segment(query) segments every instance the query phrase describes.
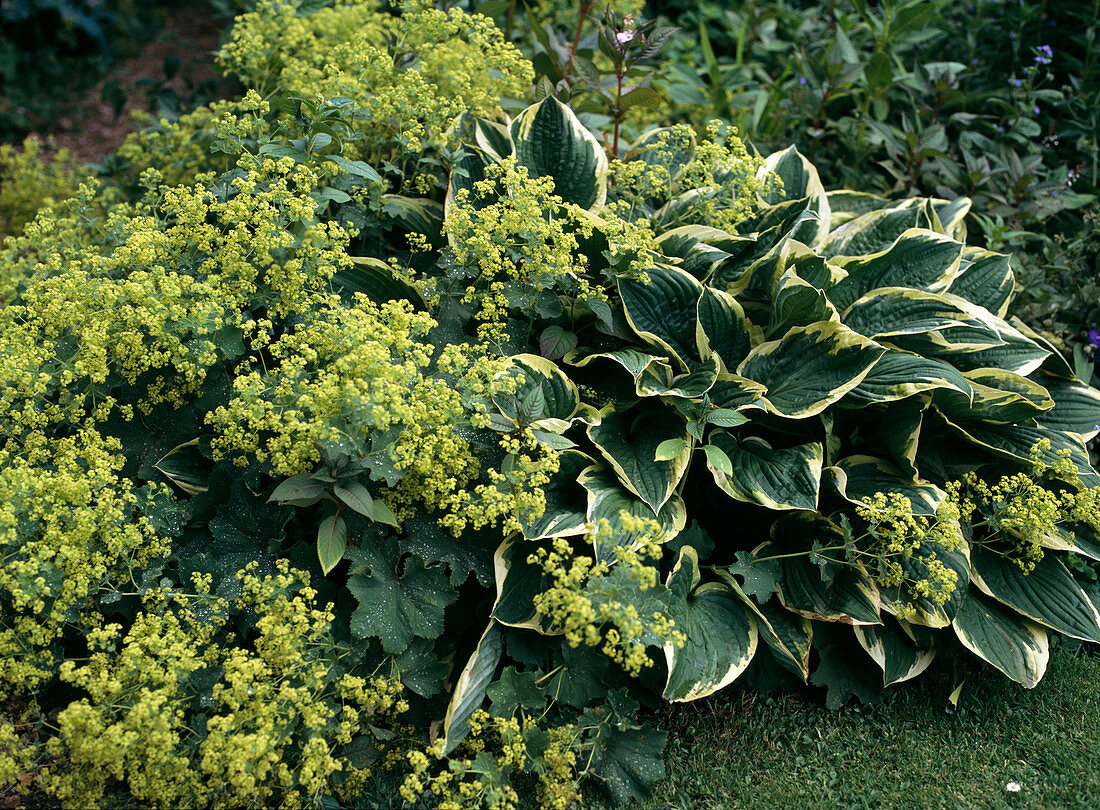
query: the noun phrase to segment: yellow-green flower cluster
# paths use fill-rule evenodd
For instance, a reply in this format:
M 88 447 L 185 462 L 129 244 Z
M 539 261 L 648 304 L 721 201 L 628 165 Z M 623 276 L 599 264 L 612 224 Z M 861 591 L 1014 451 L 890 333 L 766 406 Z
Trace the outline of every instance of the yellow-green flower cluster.
M 263 0 L 254 11 L 239 16 L 219 57 L 224 68 L 267 97 L 277 91 L 309 98 L 353 98 L 364 114 L 360 130 L 367 136 L 364 157 L 377 156 L 378 147 L 391 144 L 406 152 L 419 152 L 428 140 L 440 138 L 457 114 L 467 110 L 484 115 L 498 115 L 500 98 L 525 96 L 534 78 L 529 62 L 497 29 L 490 18 L 453 8 L 443 12 L 425 0 L 405 0 L 397 17 L 381 11 L 377 0 L 343 0 L 307 16 L 298 16 L 297 4 Z
M 332 608 L 319 606 L 306 576 L 281 561 L 275 574 L 259 577 L 253 564 L 238 574 L 244 591 L 233 607 L 256 612 L 258 636 L 248 645 L 226 629 L 229 604 L 209 594 L 201 576 L 195 594 L 161 593 L 162 598 L 137 616 L 125 637 L 114 623 L 88 634 L 90 657 L 80 667 L 70 660 L 61 667 L 61 678 L 87 693 L 59 713 L 57 733 L 46 745 L 60 765 L 41 779 L 42 786 L 69 808 L 100 804 L 106 792 L 124 784 L 133 800 L 152 807 L 257 806 L 302 806 L 333 789 L 332 776 L 351 767 L 335 750 L 363 733 L 367 723 L 382 728 L 407 708 L 398 682 L 375 676 L 366 678 L 343 672 L 331 632 Z M 192 716 L 197 699 L 203 706 L 204 723 Z M 201 686 L 204 680 L 216 682 L 208 693 Z
M 671 643 L 681 646 L 686 639 L 663 609 L 644 614 L 644 593 L 658 585 L 658 570 L 645 561 L 660 558 L 661 550 L 658 540 L 664 533 L 655 521 L 636 517 L 624 512 L 619 515 L 615 527 L 606 519 L 591 527 L 585 537 L 587 543 L 605 552 L 595 557 L 577 554 L 567 538 L 554 538 L 550 549 L 541 547 L 529 556 L 528 562 L 541 567 L 554 583 L 533 598 L 537 613 L 546 619 L 551 630 L 562 633 L 571 647 L 584 645 L 598 649 L 630 674 L 636 676 L 653 663 L 646 650 L 648 639 L 659 639 L 650 643 Z M 636 597 L 624 602 L 625 595 Z
M 735 129 L 721 136 L 721 124 L 712 120 L 707 127 L 706 137 L 699 141 L 693 159 L 684 170 L 678 184 L 681 190 L 698 190 L 683 212 L 684 222 L 704 222 L 713 227 L 733 231 L 739 223 L 751 216 L 758 206 L 758 196 L 780 182 L 775 175 L 760 180 L 757 173 L 764 164 L 762 158 L 751 156 Z
M 914 513 L 911 501 L 901 493 L 879 493 L 867 499 L 865 506 L 857 508 L 856 513 L 867 525 L 868 545 L 855 549 L 858 556 L 869 565 L 878 583 L 884 587 L 897 588 L 904 585 L 909 597 L 908 603 L 900 605 L 897 616 L 903 618 L 913 613 L 916 599 L 926 599 L 936 605 L 944 605 L 957 588 L 958 574 L 939 559 L 937 551 L 955 551 L 963 540 L 958 526 L 960 515 L 956 505 L 948 498 L 939 508 L 934 518 Z M 913 571 L 923 572 L 919 578 L 913 576 Z
M 557 726 L 543 733 L 535 718 L 493 717 L 483 710 L 478 710 L 470 717 L 468 734 L 457 751 L 441 762 L 442 739 L 425 750 L 410 750 L 405 757 L 409 770 L 399 790 L 401 797 L 411 805 L 426 797 L 437 810 L 517 810 L 520 799 L 511 782 L 511 775 L 527 771 L 537 773 L 539 806 L 548 810 L 565 810 L 581 797 L 577 789 L 577 755 L 579 734 L 572 725 Z M 528 748 L 530 739 L 541 737 L 545 733 L 549 741 L 540 743 L 541 755 L 536 755 Z M 487 768 L 485 764 L 487 754 L 493 765 Z
M 129 582 L 131 569 L 144 565 L 151 558 L 168 550 L 165 542 L 155 534 L 147 521 L 135 514 L 136 497 L 128 482 L 118 476 L 123 464 L 118 441 L 104 437 L 88 426 L 67 437 L 51 436 L 32 430 L 20 444 L 9 440 L 0 451 L 0 608 L 0 695 L 32 687 L 51 676 L 56 662 L 52 646 L 69 622 L 87 628 L 96 625 L 95 614 L 85 614 L 92 597 L 112 582 Z
M 26 223 L 32 221 L 39 210 L 52 207 L 77 193 L 80 182 L 89 176 L 67 149 L 61 149 L 50 157 L 46 156 L 47 147 L 39 138 L 31 137 L 24 140 L 20 149 L 10 144 L 0 144 L 0 237 L 21 234 Z

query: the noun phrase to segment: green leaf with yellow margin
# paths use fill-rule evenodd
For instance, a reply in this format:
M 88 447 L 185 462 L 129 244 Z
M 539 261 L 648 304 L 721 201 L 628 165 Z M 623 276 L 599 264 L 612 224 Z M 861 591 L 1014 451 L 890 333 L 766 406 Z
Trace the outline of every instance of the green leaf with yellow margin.
M 1009 612 L 990 599 L 971 592 L 960 606 L 952 623 L 956 635 L 962 645 L 1013 680 L 1030 689 L 1037 685 L 1045 673 L 1049 658 L 1049 640 L 1046 630 L 1038 624 Z
M 689 274 L 676 268 L 652 268 L 647 271 L 648 282 L 622 277 L 618 278 L 618 287 L 629 324 L 641 338 L 667 352 L 685 368 L 696 358 L 696 331 L 698 302 L 703 293 L 703 286 Z
M 680 438 L 687 440 L 686 423 L 683 418 L 669 411 L 657 411 L 642 414 L 633 420 L 616 413 L 606 414 L 600 423 L 588 426 L 588 435 L 614 469 L 622 484 L 647 504 L 655 516 L 670 498 L 686 470 L 691 453 L 687 447 L 673 459 L 666 461 L 655 461 L 657 448 L 666 440 Z
M 675 565 L 666 582 L 670 592 L 669 612 L 677 630 L 685 634 L 687 640 L 682 648 L 668 643 L 663 647 L 668 671 L 663 697 L 673 702 L 686 702 L 710 695 L 734 681 L 749 665 L 758 643 L 756 622 L 733 591 L 721 581 L 702 584 L 696 551 L 691 546 L 684 546 L 681 550 Z
M 957 368 L 943 361 L 888 347 L 885 352 L 859 384 L 845 398 L 845 404 L 857 406 L 901 400 L 922 392 L 942 388 L 953 390 L 969 397 L 972 390 L 967 380 Z
M 783 449 L 772 449 L 763 439 L 755 438 L 739 439 L 724 431 L 716 430 L 710 435 L 710 443 L 726 455 L 732 469 L 728 474 L 713 463 L 711 457 L 707 455 L 707 463 L 716 483 L 722 490 L 735 499 L 777 510 L 813 510 L 817 507 L 823 456 L 822 444 L 816 442 Z
M 826 321 L 792 329 L 781 339 L 764 343 L 756 347 L 736 370 L 736 374 L 767 386 L 767 393 L 761 401 L 769 412 L 790 418 L 805 418 L 818 414 L 859 385 L 885 351 L 883 347 L 843 325 L 832 321 Z
M 873 625 L 861 625 L 853 627 L 856 639 L 883 673 L 883 686 L 888 686 L 914 678 L 926 670 L 935 657 L 935 647 L 920 647 L 913 637 L 904 631 L 905 625 L 890 623 L 879 626 Z
M 447 709 L 443 724 L 444 742 L 440 756 L 445 757 L 455 749 L 468 733 L 470 718 L 484 703 L 489 685 L 497 668 L 503 651 L 502 634 L 498 623 L 490 619 L 489 625 L 459 677 Z

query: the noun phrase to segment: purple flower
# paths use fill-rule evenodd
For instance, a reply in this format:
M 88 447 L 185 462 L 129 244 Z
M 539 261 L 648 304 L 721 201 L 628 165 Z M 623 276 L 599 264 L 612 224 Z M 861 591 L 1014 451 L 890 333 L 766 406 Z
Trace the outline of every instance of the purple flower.
M 1018 88 L 1022 87 L 1023 82 L 1019 79 L 1014 79 L 1013 78 L 1012 83 L 1014 87 Z
M 1094 328 L 1089 330 L 1087 334 L 1089 342 L 1096 348 L 1100 349 L 1100 331 Z
M 1051 46 L 1047 45 L 1042 45 L 1035 49 L 1036 53 L 1035 61 L 1039 64 L 1044 65 L 1051 63 L 1053 56 L 1053 50 Z
M 1034 108 L 1033 106 L 1033 114 L 1038 115 L 1040 114 L 1040 108 L 1039 106 L 1035 106 Z
M 804 77 L 799 77 L 798 82 L 800 86 L 805 86 L 807 83 L 807 79 Z

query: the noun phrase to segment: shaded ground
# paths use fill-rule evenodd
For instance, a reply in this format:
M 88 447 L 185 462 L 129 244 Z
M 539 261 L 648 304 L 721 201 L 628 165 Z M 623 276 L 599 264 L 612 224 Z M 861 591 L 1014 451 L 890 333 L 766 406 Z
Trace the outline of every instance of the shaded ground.
M 116 150 L 133 128 L 132 113 L 139 111 L 158 112 L 158 94 L 170 104 L 174 98 L 184 100 L 211 95 L 230 95 L 235 91 L 234 83 L 221 77 L 214 67 L 214 53 L 218 50 L 223 22 L 213 19 L 209 6 L 204 3 L 185 3 L 169 11 L 163 29 L 134 56 L 121 60 L 102 81 L 71 98 L 70 113 L 59 116 L 56 131 L 36 133 L 52 137 L 57 147 L 69 149 L 80 161 L 97 163 Z M 177 65 L 174 75 L 169 80 L 165 69 Z M 115 99 L 122 104 L 116 113 Z

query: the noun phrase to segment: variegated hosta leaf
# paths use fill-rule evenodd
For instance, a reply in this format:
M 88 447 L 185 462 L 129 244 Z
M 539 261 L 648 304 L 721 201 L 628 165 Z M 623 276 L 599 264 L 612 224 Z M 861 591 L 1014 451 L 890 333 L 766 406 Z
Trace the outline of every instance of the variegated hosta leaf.
M 904 582 L 900 587 L 880 587 L 883 610 L 896 615 L 903 607 L 906 619 L 910 624 L 932 628 L 942 628 L 949 625 L 966 595 L 970 574 L 970 548 L 961 533 L 961 529 L 957 525 L 952 528 L 958 544 L 951 552 L 937 544 L 923 543 L 911 554 L 901 556 L 895 559 L 902 566 Z M 941 604 L 913 590 L 913 583 L 918 583 L 931 577 L 927 561 L 932 557 L 955 573 L 956 580 L 954 589 Z
M 764 338 L 773 339 L 783 336 L 792 328 L 809 326 L 817 322 L 826 321 L 840 322 L 841 318 L 823 291 L 788 269 L 778 280 L 772 300 L 769 325 Z
M 1100 486 L 1100 477 L 1092 467 L 1083 442 L 1073 434 L 1054 431 L 1039 425 L 1025 424 L 1004 425 L 972 422 L 960 423 L 944 420 L 952 431 L 995 456 L 1026 465 L 1032 464 L 1031 451 L 1041 439 L 1049 439 L 1050 450 L 1041 450 L 1040 457 L 1044 463 L 1052 466 L 1059 461 L 1058 450 L 1070 450 L 1069 460 L 1074 464 L 1081 482 L 1086 486 Z
M 772 449 L 763 439 L 751 438 L 740 440 L 727 432 L 715 430 L 710 437 L 709 442 L 723 451 L 730 461 L 732 472 L 727 474 L 708 462 L 708 466 L 718 486 L 733 498 L 773 509 L 784 510 L 798 509 L 811 510 L 816 509 L 822 468 L 823 451 L 820 443 L 809 443 L 785 449 Z
M 939 295 L 905 287 L 880 287 L 862 296 L 843 312 L 842 319 L 844 324 L 867 337 L 874 339 L 941 330 L 957 326 L 971 325 L 980 326 L 979 322 L 970 317 L 969 313 Z
M 973 247 L 966 247 L 963 252 L 959 274 L 951 283 L 948 292 L 979 305 L 999 317 L 1004 318 L 1015 291 L 1015 282 L 1009 256 Z
M 706 357 L 713 353 L 720 358 L 726 370 L 735 368 L 745 359 L 752 347 L 752 325 L 747 319 L 741 306 L 733 296 L 710 287 L 704 287 L 703 292 L 697 303 L 696 344 L 700 356 Z
M 655 516 L 671 496 L 687 468 L 691 452 L 687 447 L 672 460 L 656 461 L 658 445 L 670 439 L 688 440 L 685 419 L 668 410 L 645 413 L 633 419 L 614 413 L 607 414 L 599 424 L 588 426 L 588 436 L 611 465 L 622 484 L 648 505 Z
M 1036 417 L 1038 423 L 1051 430 L 1076 433 L 1086 442 L 1095 437 L 1100 431 L 1100 390 L 1075 382 L 1070 382 L 1042 376 L 1041 382 L 1055 403 L 1054 408 Z
M 842 189 L 827 192 L 831 210 L 830 223 L 830 231 L 835 231 L 843 224 L 863 214 L 879 210 L 890 205 L 886 198 L 871 193 Z
M 1052 377 L 1056 379 L 1073 382 L 1078 380 L 1074 369 L 1058 348 L 1016 316 L 1012 316 L 1007 319 L 1009 324 L 1023 335 L 1038 345 L 1049 353 L 1047 357 L 1041 364 L 1035 373 L 1041 373 L 1045 377 Z
M 188 495 L 192 496 L 205 492 L 209 489 L 209 479 L 212 463 L 202 455 L 199 449 L 199 438 L 175 446 L 152 466 Z
M 460 675 L 454 689 L 443 723 L 444 744 L 441 755 L 445 756 L 454 750 L 470 730 L 468 724 L 472 714 L 484 704 L 488 686 L 494 675 L 503 651 L 503 640 L 501 630 L 495 621 L 490 620 L 490 624 Z
M 719 374 L 714 384 L 707 393 L 713 405 L 720 408 L 734 410 L 747 407 L 761 399 L 766 391 L 766 386 L 755 381 L 733 374 Z
M 573 536 L 585 533 L 587 520 L 587 497 L 585 491 L 578 483 L 579 475 L 595 461 L 590 456 L 568 448 L 559 454 L 559 468 L 543 488 L 546 506 L 542 514 L 536 517 L 523 513 L 520 517 L 523 535 L 529 541 L 555 536 Z
M 535 596 L 547 589 L 550 579 L 539 565 L 528 562 L 528 558 L 539 545 L 523 539 L 514 537 L 503 542 L 494 554 L 494 571 L 497 595 L 492 614 L 495 620 L 506 626 L 532 629 L 544 634 L 549 633 L 544 619 L 538 615 L 533 602 Z
M 893 205 L 888 208 L 867 212 L 845 222 L 830 233 L 821 247 L 823 254 L 828 257 L 851 256 L 863 256 L 885 249 L 907 230 L 916 229 L 929 230 L 936 233 L 942 232 L 942 224 L 933 207 L 926 206 L 924 200 L 912 200 Z
M 599 415 L 592 406 L 582 403 L 576 385 L 552 362 L 536 355 L 520 354 L 509 359 L 508 367 L 493 381 L 492 398 L 502 414 L 519 426 L 531 426 L 559 434 L 576 422 L 591 424 L 599 421 Z M 504 379 L 511 379 L 511 385 L 504 385 Z
M 1030 689 L 1037 685 L 1045 672 L 1049 658 L 1049 642 L 1047 632 L 1041 626 L 1008 611 L 989 599 L 970 592 L 968 598 L 963 601 L 952 623 L 956 636 L 965 647 L 1013 680 Z
M 841 473 L 833 479 L 840 495 L 855 504 L 866 505 L 869 499 L 877 493 L 898 494 L 908 498 L 916 515 L 933 516 L 947 495 L 944 491 L 930 482 L 912 479 L 886 460 L 865 455 L 853 455 L 840 459 L 832 469 Z
M 963 245 L 949 237 L 927 230 L 914 228 L 904 232 L 885 250 L 867 255 L 862 252 L 843 258 L 835 258 L 832 262 L 847 272 L 848 276 L 827 292 L 838 309 L 843 311 L 860 298 L 873 290 L 884 287 L 905 287 L 932 292 L 942 292 L 951 283 L 958 271 Z
M 1034 419 L 1053 408 L 1055 403 L 1044 388 L 1028 379 L 1004 370 L 983 368 L 965 372 L 965 376 L 970 384 L 972 392 L 971 396 L 948 390 L 937 391 L 933 399 L 936 408 L 952 421 L 978 421 L 1006 424 Z
M 762 402 L 770 412 L 791 418 L 805 418 L 819 413 L 859 385 L 885 351 L 883 347 L 839 323 L 826 321 L 806 327 L 793 328 L 781 339 L 764 343 L 755 348 L 736 370 L 738 375 L 754 380 L 767 386 L 767 393 Z
M 684 546 L 666 583 L 670 593 L 669 612 L 677 629 L 686 636 L 685 645 L 679 648 L 672 644 L 663 645 L 668 674 L 663 697 L 673 702 L 686 702 L 710 695 L 731 683 L 747 668 L 757 647 L 758 633 L 755 620 L 735 593 L 724 582 L 709 582 L 702 585 L 697 556 L 694 548 Z
M 850 565 L 834 565 L 832 582 L 827 583 L 822 579 L 820 567 L 805 557 L 800 556 L 780 560 L 781 578 L 779 582 L 779 598 L 785 608 L 807 618 L 852 625 L 879 624 L 881 620 L 879 613 L 881 604 L 879 592 L 874 583 L 864 572 Z
M 649 281 L 645 282 L 619 277 L 618 285 L 626 315 L 632 329 L 644 340 L 659 347 L 686 368 L 696 356 L 696 338 L 697 304 L 703 290 L 702 285 L 690 275 L 676 268 L 647 270 Z
M 914 678 L 928 668 L 935 656 L 935 648 L 930 646 L 921 646 L 897 624 L 890 623 L 879 626 L 869 625 L 855 626 L 853 629 L 858 642 L 883 672 L 883 686 L 888 686 Z
M 985 594 L 1010 607 L 1026 617 L 1068 636 L 1086 641 L 1100 642 L 1100 613 L 1066 567 L 1056 558 L 1049 554 L 1044 556 L 1027 575 L 1014 563 L 998 554 L 977 549 L 973 552 L 971 578 L 975 586 Z
M 686 507 L 679 495 L 673 494 L 655 516 L 650 507 L 622 485 L 614 472 L 608 467 L 601 465 L 593 465 L 582 472 L 577 481 L 587 491 L 587 519 L 590 524 L 597 526 L 606 519 L 614 531 L 616 540 L 623 545 L 632 545 L 622 538 L 628 532 L 621 526 L 620 515 L 624 512 L 634 517 L 642 517 L 657 521 L 663 533 L 662 542 L 672 538 L 684 529 L 687 520 Z M 608 559 L 613 553 L 611 546 L 603 547 L 598 544 L 593 550 L 598 559 Z
M 526 167 L 533 178 L 548 176 L 554 179 L 555 193 L 568 203 L 573 203 L 585 209 L 599 209 L 606 198 L 608 166 L 606 154 L 603 148 L 568 107 L 549 95 L 541 101 L 523 110 L 512 122 L 510 131 L 518 164 Z
M 998 368 L 1025 376 L 1037 370 L 1050 354 L 1049 349 L 1033 340 L 1005 321 L 982 308 L 947 292 L 944 297 L 968 311 L 970 315 L 998 338 L 998 342 L 966 349 L 953 349 L 949 346 L 935 353 L 965 371 L 980 368 Z
M 762 178 L 773 174 L 781 180 L 781 185 L 761 196 L 764 201 L 773 206 L 785 200 L 808 199 L 807 210 L 812 211 L 816 221 L 810 229 L 800 229 L 795 238 L 807 245 L 815 247 L 823 243 L 828 234 L 831 220 L 831 209 L 828 197 L 815 167 L 792 145 L 786 149 L 768 156 L 757 174 Z
M 755 253 L 757 246 L 756 240 L 750 237 L 734 235 L 722 230 L 703 225 L 684 225 L 665 232 L 657 238 L 655 245 L 666 256 L 680 259 L 680 268 L 700 281 L 705 281 L 710 278 L 718 266 L 729 263 L 740 263 L 743 257 Z
M 810 620 L 778 606 L 774 599 L 761 605 L 748 596 L 729 572 L 719 569 L 715 574 L 756 614 L 758 632 L 779 664 L 806 683 L 809 677 L 810 650 L 813 636 L 813 626 Z
M 856 407 L 905 399 L 921 392 L 942 388 L 957 391 L 969 398 L 972 389 L 967 380 L 958 369 L 946 362 L 893 348 L 887 347 L 886 351 L 857 386 L 845 396 L 844 404 Z

